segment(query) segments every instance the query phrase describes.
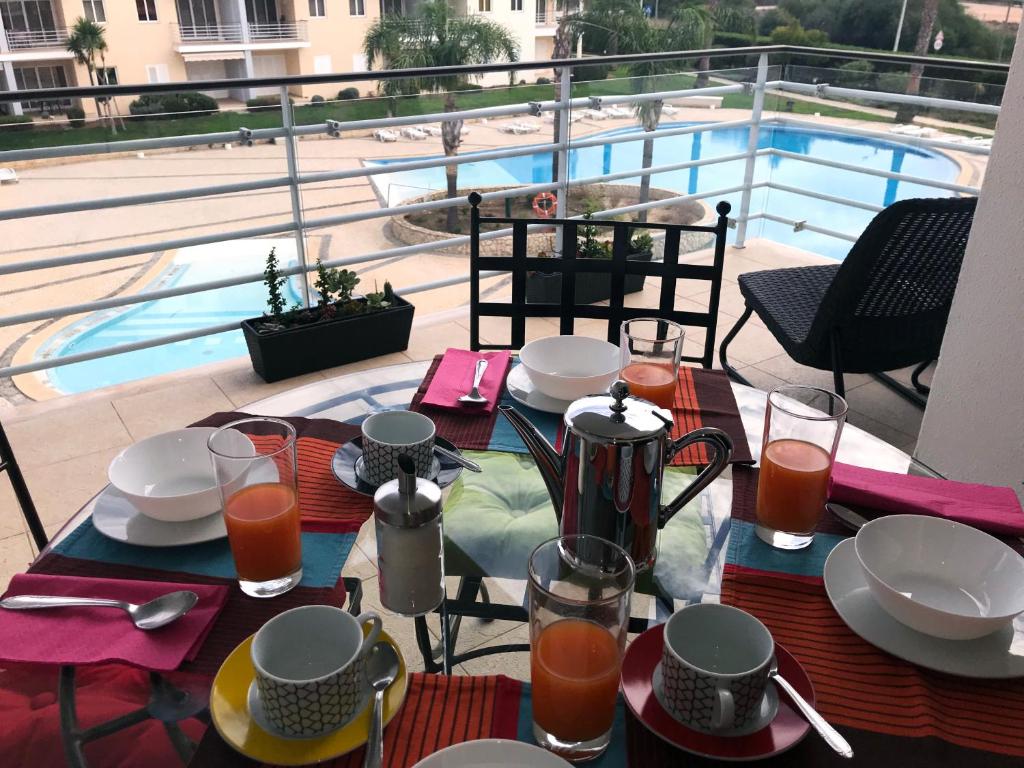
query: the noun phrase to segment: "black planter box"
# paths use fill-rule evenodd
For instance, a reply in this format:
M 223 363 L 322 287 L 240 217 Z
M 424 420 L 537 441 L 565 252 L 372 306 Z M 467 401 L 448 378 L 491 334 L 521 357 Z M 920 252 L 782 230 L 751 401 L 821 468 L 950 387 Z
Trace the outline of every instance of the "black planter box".
M 560 304 L 562 275 L 558 273 L 547 273 L 537 271 L 526 274 L 526 303 L 543 303 Z M 611 275 L 607 273 L 580 273 L 576 275 L 575 294 L 575 303 L 580 304 L 590 304 L 611 299 Z M 628 294 L 643 291 L 646 275 L 626 274 L 624 284 L 624 292 Z M 626 260 L 637 261 L 651 261 L 653 253 L 649 252 L 628 255 Z
M 394 306 L 371 313 L 337 318 L 267 333 L 258 333 L 253 324 L 265 318 L 254 318 L 242 321 L 241 325 L 254 370 L 268 383 L 311 372 L 405 350 L 408 344 L 415 307 L 396 295 Z

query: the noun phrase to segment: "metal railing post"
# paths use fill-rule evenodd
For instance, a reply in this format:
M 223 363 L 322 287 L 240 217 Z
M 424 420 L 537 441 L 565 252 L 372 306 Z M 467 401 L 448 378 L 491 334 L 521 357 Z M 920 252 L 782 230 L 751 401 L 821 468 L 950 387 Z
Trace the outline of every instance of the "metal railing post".
M 748 215 L 749 215 L 753 181 L 756 168 L 760 126 L 766 88 L 768 65 L 768 58 L 766 53 L 759 54 L 757 69 L 757 77 L 754 89 L 754 96 L 748 142 L 747 155 L 736 237 L 734 247 L 743 249 L 745 245 Z
M 570 142 L 571 78 L 571 68 L 562 66 L 560 73 L 560 92 L 559 109 L 557 115 L 559 130 L 558 134 L 560 146 L 557 152 L 558 181 L 560 185 L 557 195 L 557 216 L 563 218 L 568 217 L 569 166 L 568 159 Z M 564 253 L 564 227 L 557 227 L 555 235 L 555 252 L 560 255 Z
M 311 306 L 308 278 L 308 265 L 305 249 L 305 229 L 299 185 L 299 176 L 296 149 L 296 138 L 294 132 L 294 120 L 287 86 L 281 86 L 280 95 L 283 125 L 286 133 L 284 138 L 288 171 L 290 195 L 295 232 L 298 265 L 302 270 L 299 276 L 303 302 L 306 307 Z

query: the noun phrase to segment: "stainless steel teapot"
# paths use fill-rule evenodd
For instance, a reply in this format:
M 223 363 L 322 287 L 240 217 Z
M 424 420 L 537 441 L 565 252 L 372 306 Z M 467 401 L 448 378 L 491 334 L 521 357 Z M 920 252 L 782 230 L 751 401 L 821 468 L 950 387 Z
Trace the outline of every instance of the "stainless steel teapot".
M 588 396 L 572 403 L 564 414 L 565 431 L 561 453 L 557 452 L 531 422 L 512 406 L 502 405 L 498 410 L 507 418 L 534 457 L 550 495 L 562 535 L 592 534 L 619 544 L 633 557 L 638 572 L 653 567 L 657 556 L 657 531 L 725 469 L 732 455 L 732 441 L 723 430 L 703 427 L 673 441 L 669 435 L 673 423 L 670 412 L 629 394 L 628 385 L 620 380 L 611 386 L 609 395 Z M 682 448 L 704 442 L 713 454 L 711 461 L 679 495 L 666 505 L 661 504 L 664 467 Z

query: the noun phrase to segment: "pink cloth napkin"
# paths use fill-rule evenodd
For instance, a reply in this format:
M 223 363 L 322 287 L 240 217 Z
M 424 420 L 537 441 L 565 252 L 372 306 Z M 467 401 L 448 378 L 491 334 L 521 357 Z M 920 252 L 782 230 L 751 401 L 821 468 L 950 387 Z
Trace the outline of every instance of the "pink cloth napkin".
M 422 401 L 424 405 L 459 411 L 466 414 L 490 415 L 497 405 L 511 355 L 511 351 L 475 352 L 450 347 L 445 352 Z M 480 357 L 489 361 L 480 385 L 480 393 L 489 400 L 485 405 L 462 404 L 457 399 L 471 390 L 476 362 Z
M 989 532 L 1007 535 L 1024 535 L 1024 513 L 1015 492 L 1011 488 L 990 486 L 935 478 L 905 475 L 857 467 L 836 462 L 831 475 L 830 499 L 836 502 L 857 505 L 892 513 L 932 515 L 960 522 Z
M 136 629 L 127 614 L 120 609 L 83 607 L 34 610 L 0 610 L 0 661 L 79 665 L 117 661 L 156 671 L 173 671 L 185 660 L 194 658 L 229 596 L 227 586 L 201 585 L 33 574 L 15 575 L 4 597 L 29 594 L 42 595 L 110 598 L 140 604 L 175 590 L 191 590 L 199 596 L 199 601 L 187 614 L 167 626 L 147 631 Z

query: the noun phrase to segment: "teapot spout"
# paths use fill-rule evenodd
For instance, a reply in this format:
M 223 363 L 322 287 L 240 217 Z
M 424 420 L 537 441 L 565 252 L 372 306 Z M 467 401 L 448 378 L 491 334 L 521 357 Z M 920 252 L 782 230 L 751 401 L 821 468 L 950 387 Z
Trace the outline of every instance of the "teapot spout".
M 499 404 L 498 409 L 519 435 L 533 457 L 541 473 L 555 510 L 556 517 L 560 524 L 564 498 L 564 472 L 562 458 L 550 443 L 530 421 L 513 407 Z

